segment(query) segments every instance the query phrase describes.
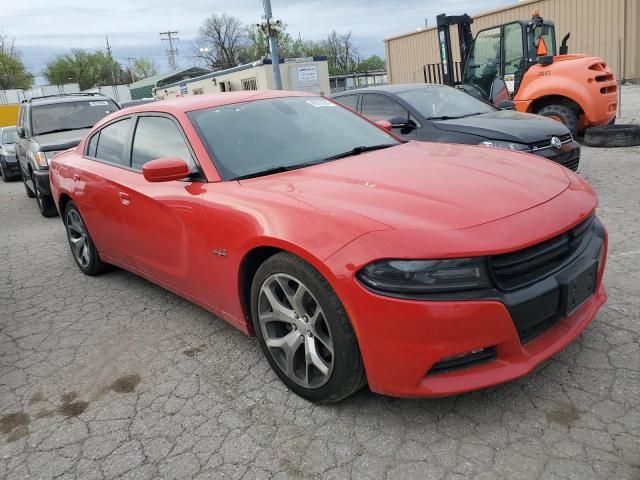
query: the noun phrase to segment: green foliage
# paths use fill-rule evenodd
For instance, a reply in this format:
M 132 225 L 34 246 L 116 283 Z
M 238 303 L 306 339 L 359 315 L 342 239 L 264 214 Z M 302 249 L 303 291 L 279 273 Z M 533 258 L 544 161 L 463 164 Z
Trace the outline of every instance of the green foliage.
M 25 66 L 19 58 L 15 55 L 12 56 L 7 53 L 0 52 L 0 89 L 30 89 L 33 83 L 33 76 L 27 71 Z
M 78 83 L 81 90 L 87 89 L 102 85 L 106 85 L 117 83 L 120 79 L 120 65 L 106 54 L 100 51 L 90 52 L 80 49 L 74 49 L 71 54 L 57 56 L 50 62 L 45 67 L 43 74 L 48 81 L 52 84 L 59 85 L 67 83 Z
M 357 66 L 357 72 L 371 72 L 375 71 L 386 70 L 386 66 L 385 62 L 382 58 L 377 55 L 373 55 L 359 62 Z
M 137 58 L 133 60 L 133 73 L 135 80 L 139 80 L 158 74 L 158 67 L 156 63 L 152 60 L 148 58 L 143 57 L 141 58 Z

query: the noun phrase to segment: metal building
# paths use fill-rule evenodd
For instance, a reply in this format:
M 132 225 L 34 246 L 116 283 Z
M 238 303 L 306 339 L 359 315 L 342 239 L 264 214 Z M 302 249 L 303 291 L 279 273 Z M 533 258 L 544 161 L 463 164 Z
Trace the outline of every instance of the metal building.
M 165 99 L 183 96 L 234 91 L 255 90 L 266 90 L 274 88 L 273 73 L 273 66 L 270 59 L 266 59 L 228 69 L 205 74 L 197 77 L 157 86 L 153 92 L 155 99 Z M 328 95 L 330 91 L 327 58 L 323 56 L 280 59 L 280 68 L 283 90 L 291 90 L 306 91 L 323 95 Z
M 585 53 L 603 58 L 610 66 L 618 78 L 624 80 L 640 80 L 640 0 L 528 0 L 514 3 L 505 7 L 480 14 L 473 17 L 472 30 L 474 34 L 482 29 L 516 20 L 525 20 L 530 18 L 533 10 L 539 10 L 541 17 L 555 22 L 558 45 L 564 34 L 570 32 L 571 36 L 568 44 L 570 53 Z M 428 66 L 439 63 L 437 27 L 422 28 L 412 32 L 385 39 L 388 79 L 391 84 L 419 82 L 424 82 Z M 447 5 L 445 1 L 442 14 L 457 15 L 464 13 L 459 11 L 446 11 Z M 455 25 L 451 30 L 451 39 L 458 38 Z M 459 50 L 454 48 L 454 61 L 459 61 Z

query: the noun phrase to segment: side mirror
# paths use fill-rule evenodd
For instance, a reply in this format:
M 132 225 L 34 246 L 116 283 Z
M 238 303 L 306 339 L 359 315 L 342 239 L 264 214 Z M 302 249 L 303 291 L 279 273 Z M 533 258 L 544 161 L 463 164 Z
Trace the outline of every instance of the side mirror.
M 394 128 L 404 128 L 410 125 L 408 120 L 407 117 L 402 117 L 398 116 L 390 119 L 389 121 L 391 124 L 393 129 Z
M 502 78 L 496 77 L 491 85 L 490 94 L 490 100 L 493 105 L 497 105 L 505 101 L 509 101 L 510 99 L 509 91 L 505 82 Z
M 23 127 L 19 126 L 16 128 L 17 136 L 20 138 L 25 138 L 25 132 Z
M 515 110 L 515 104 L 514 102 L 509 100 L 504 100 L 506 101 L 502 101 L 495 105 L 498 109 L 503 110 Z
M 187 163 L 183 160 L 179 158 L 162 158 L 147 162 L 143 166 L 143 175 L 146 180 L 150 182 L 165 182 L 177 180 L 180 180 L 188 176 L 190 172 Z
M 392 123 L 388 121 L 384 120 L 379 120 L 375 122 L 375 124 L 387 131 L 391 131 L 393 127 Z

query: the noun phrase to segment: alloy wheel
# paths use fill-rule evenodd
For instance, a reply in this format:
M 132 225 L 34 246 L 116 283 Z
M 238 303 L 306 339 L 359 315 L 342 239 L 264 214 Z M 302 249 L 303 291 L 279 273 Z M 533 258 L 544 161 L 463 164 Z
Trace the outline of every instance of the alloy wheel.
M 84 224 L 77 211 L 70 209 L 67 214 L 66 223 L 68 236 L 74 258 L 82 268 L 87 268 L 90 261 L 90 246 L 87 233 Z
M 334 363 L 334 346 L 331 332 L 322 307 L 310 291 L 301 281 L 290 275 L 282 273 L 270 275 L 261 286 L 258 301 L 258 318 L 262 334 L 269 352 L 280 368 L 291 380 L 303 387 L 310 389 L 320 388 L 328 382 L 332 374 Z
M 44 209 L 44 206 L 41 192 L 39 189 L 36 181 L 35 178 L 32 178 L 33 191 L 35 196 L 36 201 L 41 211 L 42 210 Z

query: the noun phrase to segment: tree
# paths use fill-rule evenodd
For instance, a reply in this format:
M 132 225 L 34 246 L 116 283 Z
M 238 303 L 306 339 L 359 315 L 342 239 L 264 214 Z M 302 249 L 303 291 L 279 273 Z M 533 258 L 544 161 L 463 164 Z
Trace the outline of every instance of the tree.
M 334 29 L 323 43 L 328 59 L 329 73 L 334 74 L 349 73 L 355 71 L 359 61 L 358 51 L 353 44 L 351 37 L 351 32 L 344 34 L 338 34 Z
M 74 49 L 71 54 L 57 56 L 50 62 L 45 67 L 43 74 L 48 81 L 53 84 L 59 85 L 67 83 L 78 83 L 81 90 L 92 88 L 96 86 L 113 84 L 120 80 L 120 73 L 121 69 L 119 63 L 114 60 L 102 51 L 97 51 L 92 53 L 81 49 Z
M 156 74 L 158 73 L 158 65 L 153 60 L 148 58 L 143 57 L 141 58 L 137 58 L 133 60 L 133 75 L 136 80 L 140 80 Z
M 15 40 L 0 32 L 0 89 L 29 89 L 33 83 L 33 76 L 27 70 L 24 64 L 21 60 L 18 52 L 15 47 Z
M 239 57 L 240 63 L 249 63 L 271 55 L 270 54 L 268 38 L 263 29 L 254 24 L 245 28 L 246 44 L 241 48 Z M 281 30 L 277 31 L 276 36 L 278 44 L 278 50 L 280 58 L 284 58 L 294 56 L 292 53 L 294 46 L 294 42 L 289 33 L 287 33 L 284 26 Z
M 357 69 L 358 72 L 368 72 L 384 70 L 386 69 L 386 65 L 383 59 L 377 55 L 371 55 L 371 56 L 363 60 L 358 64 Z
M 209 67 L 215 70 L 225 69 L 237 66 L 241 63 L 241 55 L 248 42 L 246 33 L 246 29 L 238 18 L 226 14 L 218 15 L 214 13 L 205 19 L 199 30 L 199 35 L 197 42 L 198 53 L 196 56 L 203 59 Z

